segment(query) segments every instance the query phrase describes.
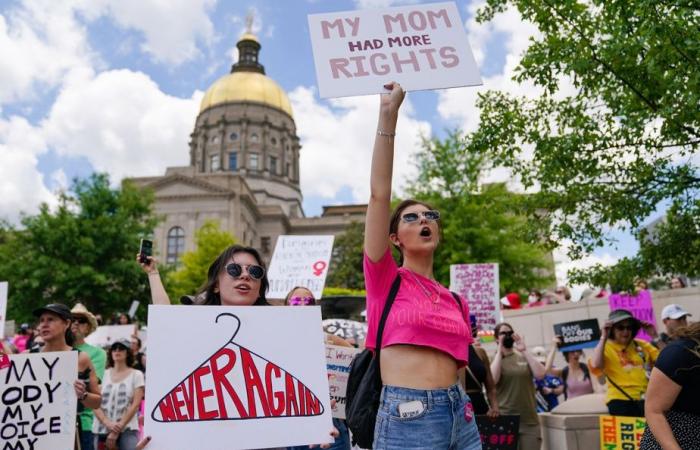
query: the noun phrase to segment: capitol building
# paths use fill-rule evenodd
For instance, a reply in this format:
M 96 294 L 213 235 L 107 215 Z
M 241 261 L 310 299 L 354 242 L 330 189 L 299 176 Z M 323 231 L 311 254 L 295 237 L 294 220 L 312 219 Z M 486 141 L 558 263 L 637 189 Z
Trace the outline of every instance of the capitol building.
M 309 235 L 342 233 L 350 222 L 364 222 L 366 205 L 326 206 L 320 217 L 306 217 L 302 207 L 303 197 L 300 187 L 299 159 L 302 146 L 297 135 L 292 107 L 285 91 L 272 79 L 266 76 L 264 67 L 259 60 L 261 46 L 255 34 L 248 32 L 238 40 L 239 61 L 233 64 L 230 73 L 220 78 L 209 87 L 204 95 L 189 143 L 190 162 L 187 166 L 167 168 L 164 176 L 144 177 L 129 179 L 138 187 L 151 189 L 155 195 L 155 213 L 164 219 L 155 230 L 154 251 L 165 263 L 176 263 L 183 252 L 194 250 L 194 233 L 208 220 L 214 219 L 241 244 L 257 248 L 269 263 L 277 237 L 284 234 Z

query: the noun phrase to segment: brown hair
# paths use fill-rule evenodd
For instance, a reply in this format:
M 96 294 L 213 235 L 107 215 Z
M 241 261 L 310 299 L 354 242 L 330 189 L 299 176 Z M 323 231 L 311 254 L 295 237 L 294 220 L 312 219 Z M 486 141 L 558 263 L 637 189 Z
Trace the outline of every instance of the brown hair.
M 289 305 L 289 301 L 291 297 L 292 293 L 298 289 L 304 289 L 311 293 L 311 297 L 314 298 L 314 303 L 316 300 L 313 294 L 310 289 L 305 286 L 294 286 L 288 293 L 285 298 L 285 302 L 284 303 L 285 305 Z
M 222 252 L 209 267 L 207 276 L 207 280 L 199 290 L 195 297 L 194 304 L 215 305 L 221 305 L 221 300 L 219 294 L 216 290 L 219 274 L 224 271 L 227 263 L 236 253 L 243 252 L 252 255 L 260 266 L 264 269 L 264 275 L 260 282 L 260 288 L 258 297 L 254 305 L 267 305 L 266 294 L 269 284 L 266 267 L 260 255 L 256 249 L 239 245 L 232 245 Z
M 119 345 L 126 349 L 127 354 L 125 363 L 127 367 L 132 367 L 134 364 L 134 355 L 130 347 L 126 345 Z M 109 368 L 114 367 L 114 361 L 112 356 L 112 352 L 114 349 L 114 344 L 110 348 L 107 353 L 107 367 Z
M 402 212 L 407 208 L 411 206 L 417 205 L 421 205 L 431 210 L 435 209 L 427 203 L 420 201 L 412 199 L 404 200 L 397 205 L 391 215 L 390 220 L 389 231 L 389 235 L 393 234 L 397 234 L 399 224 L 401 220 Z M 399 251 L 401 263 L 403 262 L 403 257 L 402 250 L 397 246 L 394 247 Z M 438 226 L 439 229 L 439 223 Z
M 494 335 L 496 339 L 497 343 L 499 334 L 501 328 L 505 326 L 509 327 L 512 330 L 510 331 L 514 331 L 514 328 L 510 324 L 505 322 L 501 322 L 496 325 L 494 331 Z

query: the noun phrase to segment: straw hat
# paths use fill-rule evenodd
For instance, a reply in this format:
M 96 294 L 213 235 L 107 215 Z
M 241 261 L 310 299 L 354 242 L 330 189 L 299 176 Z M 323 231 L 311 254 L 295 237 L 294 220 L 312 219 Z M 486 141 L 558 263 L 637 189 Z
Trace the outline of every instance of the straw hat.
M 89 335 L 97 329 L 97 321 L 94 315 L 90 312 L 87 309 L 82 303 L 77 303 L 71 310 L 72 316 L 82 316 L 86 318 L 88 322 L 90 328 L 87 334 Z

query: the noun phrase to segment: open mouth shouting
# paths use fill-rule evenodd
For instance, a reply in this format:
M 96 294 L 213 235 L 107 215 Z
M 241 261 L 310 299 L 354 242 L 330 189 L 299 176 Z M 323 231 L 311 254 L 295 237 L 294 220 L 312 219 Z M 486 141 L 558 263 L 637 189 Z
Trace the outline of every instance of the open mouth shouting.
M 428 238 L 429 238 L 432 236 L 432 232 L 430 228 L 428 226 L 424 226 L 419 233 L 421 237 Z
M 244 295 L 248 294 L 252 289 L 250 285 L 246 283 L 239 283 L 234 286 L 234 290 L 238 292 L 239 294 Z

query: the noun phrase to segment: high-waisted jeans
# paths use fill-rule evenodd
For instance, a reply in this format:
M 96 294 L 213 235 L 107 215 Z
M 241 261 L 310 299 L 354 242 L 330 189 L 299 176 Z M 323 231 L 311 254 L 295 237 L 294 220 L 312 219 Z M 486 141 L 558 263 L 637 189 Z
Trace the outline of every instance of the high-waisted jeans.
M 416 449 L 447 450 L 481 450 L 482 446 L 471 401 L 460 385 L 456 384 L 446 389 L 421 390 L 390 386 L 383 386 L 376 423 L 373 450 L 399 450 Z M 419 400 L 423 406 L 422 412 L 403 419 L 399 413 L 399 405 Z

